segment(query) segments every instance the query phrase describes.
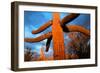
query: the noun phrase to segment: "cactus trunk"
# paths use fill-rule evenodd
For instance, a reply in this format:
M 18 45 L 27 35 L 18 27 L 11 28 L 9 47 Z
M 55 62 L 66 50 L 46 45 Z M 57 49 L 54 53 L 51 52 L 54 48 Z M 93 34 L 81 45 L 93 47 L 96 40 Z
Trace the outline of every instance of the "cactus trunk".
M 60 60 L 65 59 L 65 55 L 64 44 L 64 36 L 63 31 L 60 25 L 60 17 L 59 13 L 55 12 L 54 14 L 53 12 L 53 20 L 52 29 L 53 43 L 54 59 L 56 60 Z

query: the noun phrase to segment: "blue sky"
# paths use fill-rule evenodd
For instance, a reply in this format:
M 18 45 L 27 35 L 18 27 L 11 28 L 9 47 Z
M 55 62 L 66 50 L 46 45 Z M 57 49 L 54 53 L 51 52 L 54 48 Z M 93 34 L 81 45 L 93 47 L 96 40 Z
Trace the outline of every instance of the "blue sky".
M 42 34 L 46 33 L 50 31 L 51 31 L 51 27 L 50 27 L 44 31 L 38 34 L 34 34 L 30 33 L 33 31 L 31 30 L 36 30 L 37 29 L 45 23 L 52 19 L 52 12 L 43 12 L 29 11 L 24 11 L 24 37 L 27 38 L 33 37 L 34 38 L 41 35 Z M 67 24 L 70 25 L 68 24 L 75 25 L 80 25 L 88 29 L 90 29 L 90 21 L 89 23 L 90 19 L 90 15 L 88 14 L 82 14 L 74 20 Z M 46 40 L 43 40 L 43 41 L 35 43 L 27 43 L 26 41 L 24 47 L 27 48 L 27 47 L 32 49 L 34 51 L 38 53 L 39 53 L 41 48 L 45 48 L 43 49 L 45 50 Z M 50 55 L 53 53 L 52 49 L 53 43 L 52 45 L 51 43 L 49 52 L 46 53 L 46 51 L 45 54 Z M 65 16 L 71 13 L 62 13 L 64 12 L 60 13 L 60 17 L 61 19 Z M 65 41 L 65 45 L 68 41 L 69 40 L 67 35 L 65 34 L 64 33 L 65 38 L 64 36 Z

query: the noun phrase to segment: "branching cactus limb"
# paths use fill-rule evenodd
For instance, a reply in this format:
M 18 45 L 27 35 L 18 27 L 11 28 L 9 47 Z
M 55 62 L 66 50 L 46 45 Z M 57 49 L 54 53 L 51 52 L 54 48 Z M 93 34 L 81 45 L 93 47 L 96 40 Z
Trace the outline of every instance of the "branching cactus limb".
M 49 21 L 41 26 L 41 27 L 36 30 L 34 30 L 33 29 L 32 34 L 36 34 L 41 32 L 45 30 L 46 29 L 51 26 L 52 22 L 52 20 Z
M 68 14 L 70 15 L 64 17 L 61 21 L 61 26 L 64 26 L 71 21 L 72 21 L 77 18 L 80 14 L 70 13 L 72 14 Z
M 51 37 L 52 33 L 53 32 L 49 32 L 47 33 L 35 38 L 25 38 L 24 41 L 27 42 L 34 43 L 35 42 L 39 42 L 46 39 Z
M 90 36 L 90 31 L 87 29 L 81 26 L 77 25 L 69 25 L 65 27 L 67 28 L 65 29 L 68 29 L 68 32 L 80 32 L 88 36 Z

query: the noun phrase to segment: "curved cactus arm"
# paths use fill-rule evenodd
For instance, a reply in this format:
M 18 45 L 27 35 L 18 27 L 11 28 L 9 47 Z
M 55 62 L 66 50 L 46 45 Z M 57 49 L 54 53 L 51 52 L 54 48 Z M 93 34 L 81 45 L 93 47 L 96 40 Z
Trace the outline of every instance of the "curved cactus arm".
M 90 31 L 87 29 L 81 26 L 77 25 L 68 25 L 68 27 L 67 25 L 65 29 L 64 27 L 65 30 L 67 29 L 69 33 L 70 32 L 80 32 L 88 36 L 90 36 Z M 67 31 L 65 31 L 65 32 L 66 32 Z
M 49 50 L 50 44 L 52 39 L 52 35 L 51 37 L 47 39 L 46 46 L 46 52 L 50 51 Z
M 61 26 L 63 26 L 76 18 L 81 14 L 70 13 L 72 14 L 69 15 L 64 17 L 61 21 Z
M 53 32 L 49 32 L 47 33 L 35 38 L 25 38 L 24 41 L 27 42 L 34 43 L 35 42 L 39 42 L 46 39 L 51 37 L 52 33 Z
M 48 28 L 50 25 L 51 27 L 52 21 L 51 19 L 50 21 L 49 21 L 42 26 L 36 30 L 34 30 L 33 29 L 32 34 L 36 34 L 41 32 Z

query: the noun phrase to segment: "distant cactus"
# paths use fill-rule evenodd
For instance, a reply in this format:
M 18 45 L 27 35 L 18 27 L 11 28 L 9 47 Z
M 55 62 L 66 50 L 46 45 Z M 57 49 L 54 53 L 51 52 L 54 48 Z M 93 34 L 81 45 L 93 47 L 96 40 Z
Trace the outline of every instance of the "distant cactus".
M 44 53 L 43 49 L 41 47 L 40 51 L 40 55 L 39 60 L 44 61 L 42 60 L 47 60 Z

